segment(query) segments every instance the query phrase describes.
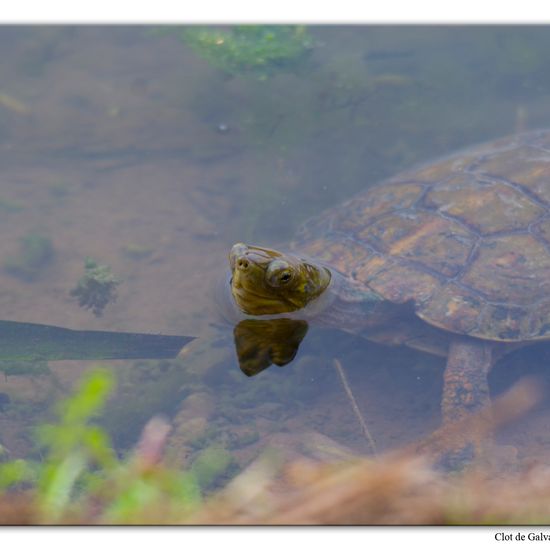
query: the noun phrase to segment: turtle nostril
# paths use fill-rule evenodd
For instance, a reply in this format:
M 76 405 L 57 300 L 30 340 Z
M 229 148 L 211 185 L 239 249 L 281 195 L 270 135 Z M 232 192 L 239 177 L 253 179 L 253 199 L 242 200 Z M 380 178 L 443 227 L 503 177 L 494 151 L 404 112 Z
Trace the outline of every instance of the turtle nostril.
M 249 263 L 248 260 L 244 259 L 239 259 L 237 262 L 237 266 L 242 269 L 245 270 L 249 267 Z

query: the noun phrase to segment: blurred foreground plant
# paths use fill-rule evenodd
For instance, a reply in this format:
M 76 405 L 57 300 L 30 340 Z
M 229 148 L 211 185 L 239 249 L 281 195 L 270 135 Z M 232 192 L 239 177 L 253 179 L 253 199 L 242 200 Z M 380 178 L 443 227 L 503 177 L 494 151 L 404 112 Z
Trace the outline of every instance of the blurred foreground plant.
M 37 430 L 43 462 L 16 460 L 0 464 L 0 493 L 10 489 L 26 489 L 32 503 L 34 523 L 98 523 L 102 524 L 135 523 L 167 523 L 179 521 L 196 508 L 200 500 L 200 492 L 197 477 L 193 471 L 181 471 L 163 466 L 161 460 L 164 444 L 170 428 L 164 420 L 156 417 L 146 425 L 136 450 L 125 458 L 118 458 L 105 431 L 92 422 L 101 411 L 114 385 L 114 377 L 108 369 L 97 369 L 86 376 L 73 396 L 61 402 L 58 408 L 58 423 L 42 425 Z
M 164 466 L 161 461 L 169 425 L 157 417 L 148 423 L 134 452 L 120 459 L 113 450 L 108 437 L 93 421 L 103 406 L 114 384 L 112 372 L 98 369 L 85 378 L 75 394 L 60 405 L 58 422 L 41 427 L 38 431 L 45 459 L 41 463 L 19 460 L 0 463 L 0 523 L 159 524 L 368 524 L 547 524 L 550 505 L 550 465 L 530 461 L 524 469 L 512 455 L 511 469 L 499 466 L 495 468 L 483 463 L 449 475 L 432 467 L 436 457 L 430 454 L 441 451 L 457 430 L 464 431 L 476 423 L 476 416 L 437 431 L 421 441 L 377 459 L 351 458 L 330 463 L 298 456 L 287 462 L 276 447 L 275 453 L 265 453 L 250 464 L 221 490 L 202 502 L 200 488 L 227 466 L 223 451 L 219 455 L 212 447 L 185 472 Z M 533 381 L 522 381 L 497 399 L 492 409 L 494 426 L 514 419 L 531 409 L 540 396 Z

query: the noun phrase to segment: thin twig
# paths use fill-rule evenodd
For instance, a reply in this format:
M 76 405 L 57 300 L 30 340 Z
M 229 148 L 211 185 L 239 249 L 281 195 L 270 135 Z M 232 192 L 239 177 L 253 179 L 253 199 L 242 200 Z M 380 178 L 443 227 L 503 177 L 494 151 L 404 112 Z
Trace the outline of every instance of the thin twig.
M 354 412 L 359 422 L 368 443 L 372 449 L 374 454 L 377 454 L 376 444 L 369 431 L 366 423 L 361 413 L 347 380 L 343 367 L 338 359 L 334 359 L 334 365 L 338 374 L 339 375 L 343 386 L 352 406 Z

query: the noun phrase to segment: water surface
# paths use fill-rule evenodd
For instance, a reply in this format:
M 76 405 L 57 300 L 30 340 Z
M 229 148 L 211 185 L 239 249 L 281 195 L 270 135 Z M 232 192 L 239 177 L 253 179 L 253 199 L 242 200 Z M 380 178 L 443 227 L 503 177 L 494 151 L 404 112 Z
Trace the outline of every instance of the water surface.
M 491 138 L 550 125 L 550 31 L 545 27 L 401 27 L 397 26 L 307 27 L 311 43 L 301 62 L 274 68 L 266 75 L 223 71 L 180 40 L 181 29 L 171 33 L 155 27 L 45 27 L 0 27 L 2 89 L 0 93 L 0 156 L 3 168 L 0 183 L 0 258 L 18 258 L 23 240 L 32 234 L 49 238 L 54 254 L 29 278 L 2 265 L 0 291 L 1 319 L 63 326 L 81 330 L 124 331 L 199 337 L 179 359 L 113 361 L 105 363 L 117 373 L 118 389 L 101 420 L 122 453 L 133 445 L 147 420 L 160 413 L 174 420 L 170 451 L 181 464 L 189 464 L 200 451 L 215 444 L 233 454 L 237 470 L 270 445 L 298 454 L 322 457 L 372 453 L 332 360 L 338 357 L 379 451 L 398 448 L 428 434 L 438 426 L 444 360 L 408 350 L 380 346 L 340 332 L 311 328 L 294 362 L 284 367 L 272 367 L 251 378 L 244 376 L 237 365 L 231 327 L 221 325 L 213 289 L 226 268 L 230 245 L 240 241 L 275 246 L 288 241 L 302 222 L 399 170 Z M 0 380 L 0 442 L 15 457 L 33 455 L 31 427 L 50 414 L 54 405 L 94 363 L 89 361 L 58 361 L 39 374 L 17 373 Z M 80 307 L 70 292 L 82 274 L 86 256 L 108 265 L 120 280 L 117 301 L 107 306 L 100 318 Z M 543 401 L 531 415 L 500 433 L 501 441 L 517 447 L 520 457 L 548 461 L 548 408 Z M 547 351 L 540 347 L 515 353 L 494 369 L 490 382 L 496 396 L 527 373 L 546 378 Z

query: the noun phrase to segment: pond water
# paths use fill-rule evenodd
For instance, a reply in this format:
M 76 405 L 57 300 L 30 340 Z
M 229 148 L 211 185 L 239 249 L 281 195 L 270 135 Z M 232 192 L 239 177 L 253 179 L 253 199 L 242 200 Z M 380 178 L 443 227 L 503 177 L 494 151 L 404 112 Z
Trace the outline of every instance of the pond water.
M 183 27 L 1 27 L 0 154 L 3 169 L 0 184 L 0 303 L 3 320 L 59 326 L 81 331 L 106 331 L 195 336 L 178 358 L 101 359 L 50 361 L 34 371 L 26 362 L 3 361 L 6 377 L 0 378 L 0 443 L 14 457 L 34 456 L 33 426 L 52 415 L 55 403 L 69 394 L 80 377 L 100 362 L 116 373 L 117 387 L 100 420 L 122 454 L 134 445 L 147 421 L 159 413 L 169 418 L 174 428 L 167 444 L 171 458 L 183 466 L 212 445 L 231 455 L 232 474 L 272 446 L 298 457 L 336 458 L 373 452 L 333 361 L 337 357 L 378 451 L 396 449 L 427 435 L 439 426 L 444 359 L 403 348 L 382 346 L 336 330 L 310 327 L 294 361 L 283 367 L 273 366 L 252 377 L 242 374 L 236 357 L 232 326 L 223 323 L 216 300 L 216 286 L 228 271 L 228 251 L 236 241 L 275 247 L 290 240 L 302 222 L 392 174 L 475 143 L 534 128 L 550 127 L 550 31 L 547 27 L 335 26 L 302 28 L 295 48 L 280 47 L 282 57 L 257 66 L 253 63 L 265 53 L 250 53 L 227 29 L 207 28 L 207 45 Z M 498 433 L 500 441 L 517 448 L 520 459 L 550 461 L 550 409 L 544 399 L 530 414 Z M 72 291 L 83 275 L 87 256 L 108 267 L 119 282 L 116 301 L 107 304 L 99 317 L 81 306 Z M 496 366 L 490 377 L 491 394 L 497 396 L 526 374 L 537 374 L 543 388 L 549 378 L 547 349 L 541 346 L 516 352 Z M 208 44 L 235 39 L 245 61 L 213 53 Z M 297 35 L 291 34 L 280 43 L 288 46 Z M 259 31 L 249 40 L 264 40 Z M 273 44 L 282 38 L 273 30 Z

